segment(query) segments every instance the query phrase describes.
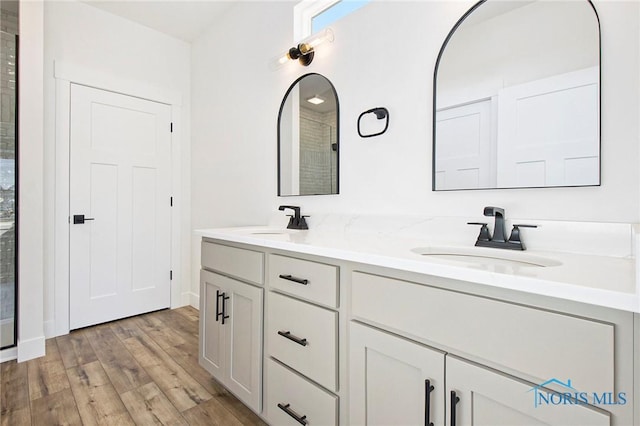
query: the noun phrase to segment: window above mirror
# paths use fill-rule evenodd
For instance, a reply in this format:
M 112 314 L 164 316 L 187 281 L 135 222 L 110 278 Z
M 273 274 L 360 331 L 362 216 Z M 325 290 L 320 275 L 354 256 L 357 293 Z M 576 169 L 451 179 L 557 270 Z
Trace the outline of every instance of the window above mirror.
M 371 2 L 371 0 L 303 0 L 294 7 L 294 39 L 297 40 L 307 37 L 329 26 L 365 5 Z
M 600 33 L 598 17 L 590 1 L 509 1 L 489 0 L 479 2 L 464 15 L 449 34 L 439 54 L 434 75 L 433 148 L 433 190 L 576 186 L 600 185 Z

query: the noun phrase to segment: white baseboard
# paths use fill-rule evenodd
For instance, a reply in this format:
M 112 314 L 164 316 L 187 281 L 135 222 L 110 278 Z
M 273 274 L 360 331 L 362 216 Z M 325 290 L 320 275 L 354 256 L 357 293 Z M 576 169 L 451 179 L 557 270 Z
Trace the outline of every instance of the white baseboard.
M 196 309 L 200 310 L 199 309 L 199 295 L 191 292 L 190 294 L 189 292 L 190 298 L 189 304 Z
M 18 362 L 28 361 L 28 360 L 40 357 L 45 355 L 45 339 L 44 335 L 39 337 L 27 340 L 19 340 L 17 347 L 17 356 Z
M 191 295 L 191 293 L 189 292 L 183 292 L 181 295 L 181 307 L 190 305 Z
M 17 350 L 16 346 L 11 348 L 5 349 L 0 351 L 0 363 L 12 360 L 17 359 Z

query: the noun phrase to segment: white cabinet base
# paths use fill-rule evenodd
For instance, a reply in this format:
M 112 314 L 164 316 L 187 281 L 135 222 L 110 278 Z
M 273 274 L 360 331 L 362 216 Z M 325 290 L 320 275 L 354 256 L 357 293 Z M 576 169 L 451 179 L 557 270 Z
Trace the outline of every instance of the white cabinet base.
M 200 302 L 200 336 L 199 363 L 243 402 L 257 413 L 261 412 L 262 398 L 262 335 L 263 289 L 202 269 L 201 273 Z
M 426 416 L 436 425 L 442 425 L 444 421 L 444 353 L 429 348 L 366 326 L 352 322 L 350 326 L 350 425 L 424 425 Z M 433 386 L 433 390 L 426 387 Z M 429 405 L 427 414 L 427 401 Z

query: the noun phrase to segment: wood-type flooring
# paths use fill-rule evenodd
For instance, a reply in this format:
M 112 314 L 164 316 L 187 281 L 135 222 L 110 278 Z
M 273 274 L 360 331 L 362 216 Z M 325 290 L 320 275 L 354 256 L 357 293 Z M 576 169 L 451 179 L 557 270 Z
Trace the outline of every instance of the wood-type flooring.
M 9 361 L 0 364 L 0 426 L 96 425 L 265 425 L 257 416 L 217 383 L 198 363 L 198 311 L 190 306 L 173 310 L 164 310 L 83 329 L 46 341 L 46 356 L 26 362 Z

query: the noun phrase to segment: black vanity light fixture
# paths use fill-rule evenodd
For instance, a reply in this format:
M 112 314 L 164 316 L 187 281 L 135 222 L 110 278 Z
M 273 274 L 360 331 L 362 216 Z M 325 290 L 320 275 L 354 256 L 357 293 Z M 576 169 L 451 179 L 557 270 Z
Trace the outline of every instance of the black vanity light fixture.
M 286 52 L 280 55 L 273 61 L 272 66 L 274 69 L 278 68 L 291 61 L 297 60 L 301 64 L 304 66 L 308 66 L 313 61 L 315 53 L 315 49 L 320 45 L 326 42 L 333 42 L 334 38 L 333 32 L 329 27 L 319 32 L 310 36 L 303 40 L 296 46 L 292 47 Z

